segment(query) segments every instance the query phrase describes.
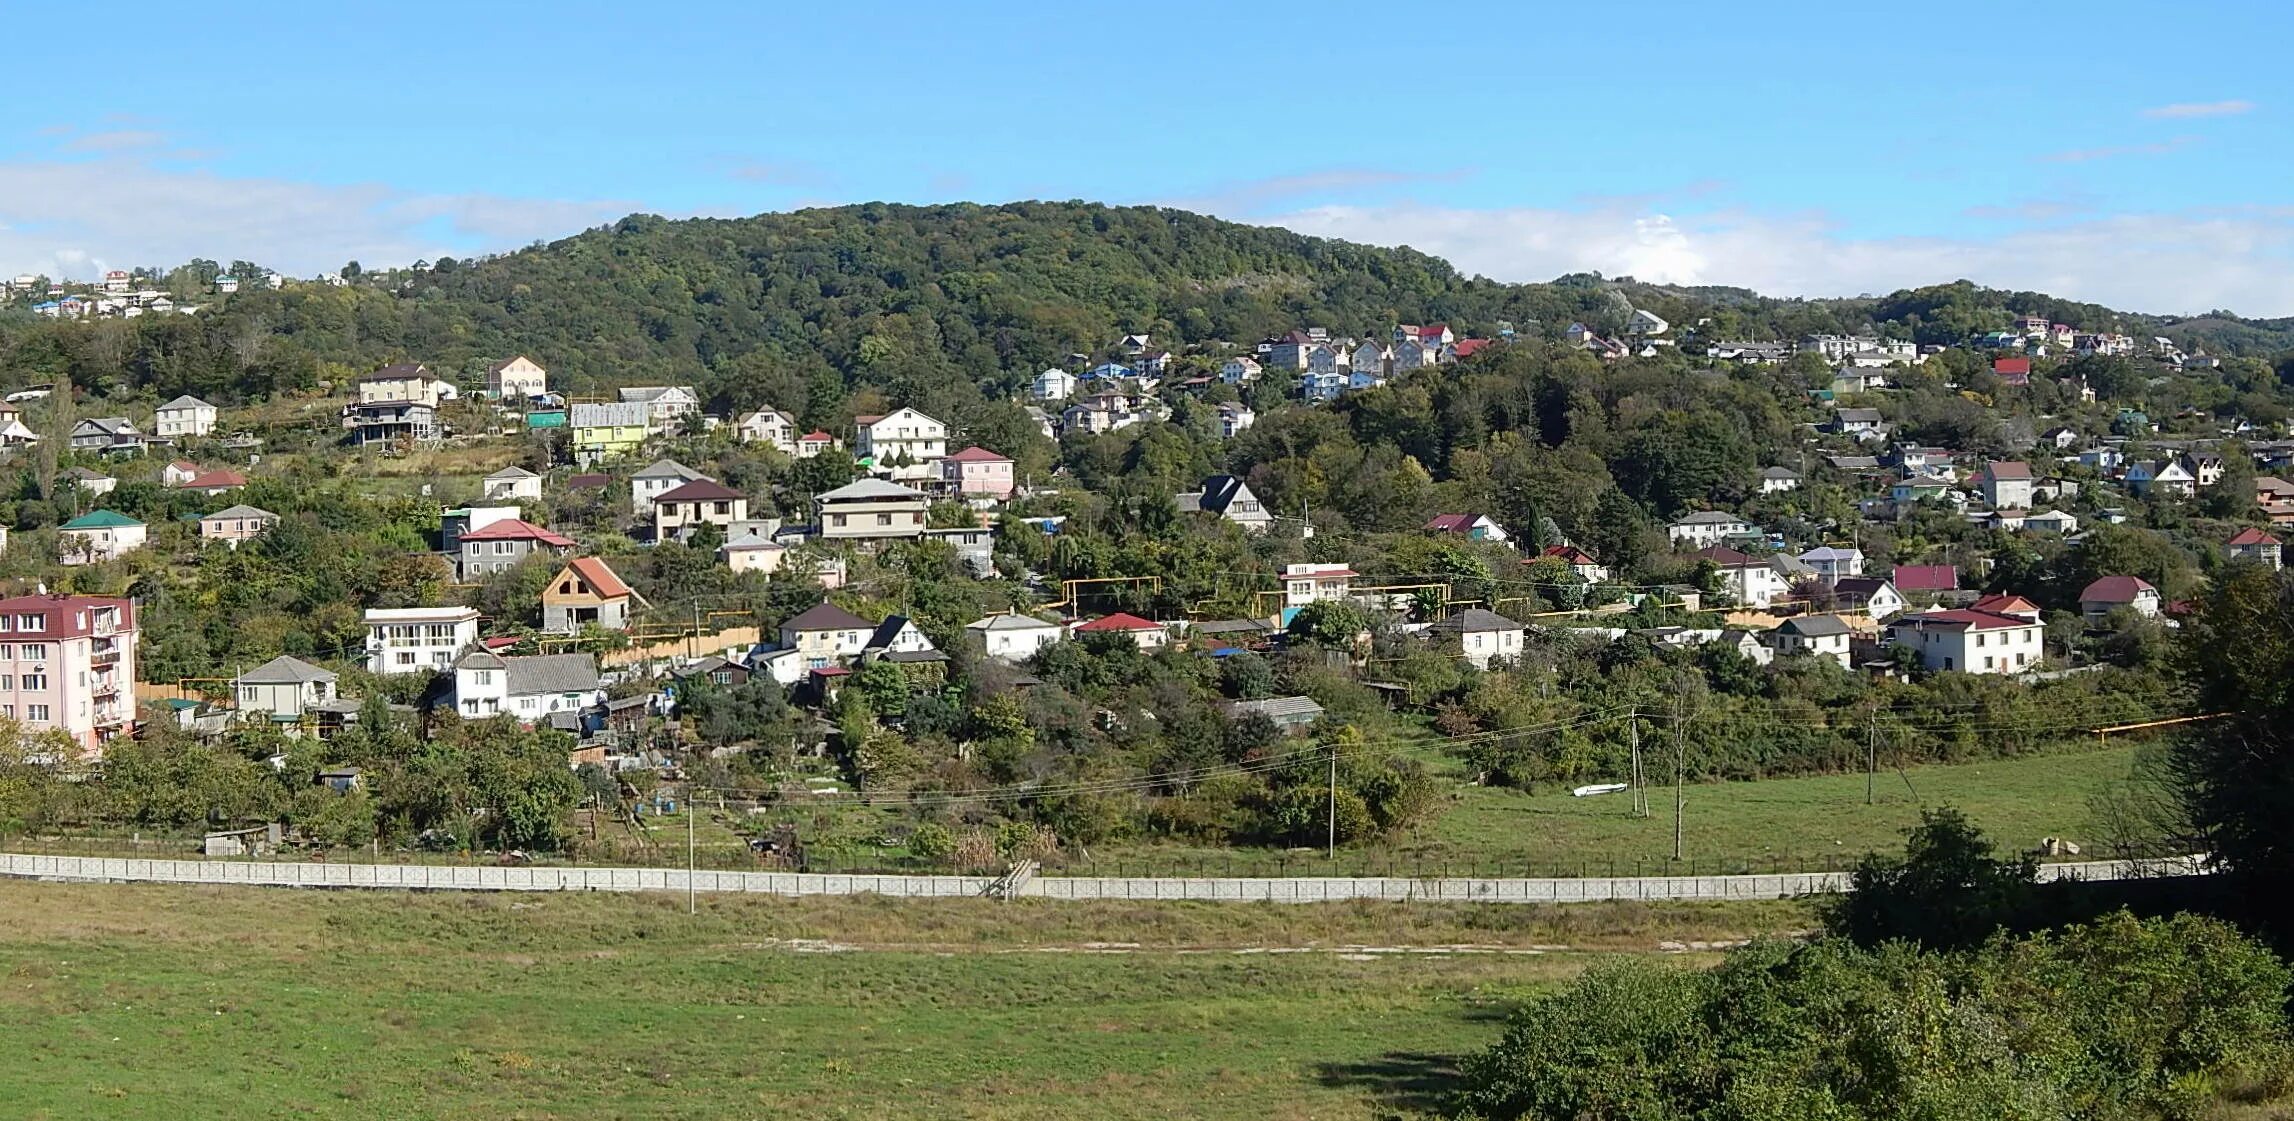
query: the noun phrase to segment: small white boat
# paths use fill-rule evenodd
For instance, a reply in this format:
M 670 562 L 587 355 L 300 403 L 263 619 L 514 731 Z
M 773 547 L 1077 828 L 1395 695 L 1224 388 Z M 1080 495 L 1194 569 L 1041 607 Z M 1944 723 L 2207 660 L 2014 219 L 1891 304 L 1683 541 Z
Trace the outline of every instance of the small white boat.
M 1626 791 L 1630 786 L 1625 783 L 1608 783 L 1582 786 L 1574 789 L 1571 794 L 1575 797 L 1585 797 L 1609 794 Z

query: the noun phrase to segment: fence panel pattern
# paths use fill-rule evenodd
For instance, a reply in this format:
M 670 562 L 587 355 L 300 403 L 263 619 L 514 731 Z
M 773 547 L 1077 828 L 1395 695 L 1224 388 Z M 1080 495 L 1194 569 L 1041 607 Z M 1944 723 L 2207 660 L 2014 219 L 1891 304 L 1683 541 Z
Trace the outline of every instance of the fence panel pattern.
M 452 866 L 85 857 L 0 853 L 0 876 L 49 880 L 403 890 L 673 892 L 739 893 L 790 896 L 872 894 L 910 899 L 986 896 L 997 878 L 976 876 L 714 871 L 650 868 Z M 1552 903 L 1769 899 L 1846 891 L 1850 877 L 1844 873 L 1792 873 L 1767 875 L 1519 879 L 1488 878 L 1144 878 L 1035 876 L 1018 885 L 1018 896 L 1056 900 L 1189 901 L 1308 903 L 1362 900 L 1447 903 Z M 2108 880 L 2203 872 L 2200 861 L 2185 858 L 2160 861 L 2102 861 L 2042 866 L 2042 879 Z

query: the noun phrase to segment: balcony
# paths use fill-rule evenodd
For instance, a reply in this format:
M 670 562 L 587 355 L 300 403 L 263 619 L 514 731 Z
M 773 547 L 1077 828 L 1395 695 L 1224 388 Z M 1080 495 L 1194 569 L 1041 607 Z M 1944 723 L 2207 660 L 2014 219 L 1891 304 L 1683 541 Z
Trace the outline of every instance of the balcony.
M 118 665 L 123 660 L 123 651 L 115 647 L 108 650 L 98 650 L 91 654 L 90 663 L 92 667 L 110 667 Z

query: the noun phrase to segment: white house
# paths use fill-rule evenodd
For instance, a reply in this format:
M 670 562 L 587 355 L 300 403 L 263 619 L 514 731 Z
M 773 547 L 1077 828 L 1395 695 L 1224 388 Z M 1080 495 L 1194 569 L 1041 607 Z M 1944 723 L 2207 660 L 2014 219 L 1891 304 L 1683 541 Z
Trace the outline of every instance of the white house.
M 2155 463 L 2136 462 L 2127 468 L 2124 479 L 2127 490 L 2139 497 L 2151 497 L 2154 493 L 2188 498 L 2196 494 L 2197 484 L 2196 476 L 2178 460 L 2167 460 Z
M 1218 430 L 1221 439 L 1231 439 L 1255 424 L 1256 415 L 1254 411 L 1242 404 L 1230 402 L 1217 405 L 1215 411 Z
M 2122 607 L 2129 608 L 2142 617 L 2156 617 L 2163 607 L 2162 597 L 2155 587 L 2139 577 L 2116 575 L 2102 577 L 2089 584 L 2079 595 L 2082 613 L 2090 622 L 2100 621 L 2112 611 Z
M 1030 391 L 1032 398 L 1039 401 L 1065 401 L 1076 393 L 1077 379 L 1074 375 L 1054 366 L 1041 372 L 1032 381 Z
M 1428 633 L 1440 639 L 1445 646 L 1454 641 L 1462 658 L 1479 669 L 1487 669 L 1493 660 L 1516 660 L 1521 654 L 1526 629 L 1523 624 L 1487 610 L 1472 607 L 1428 626 Z
M 989 616 L 966 625 L 967 635 L 978 644 L 985 654 L 1008 662 L 1019 662 L 1031 657 L 1043 648 L 1060 640 L 1064 634 L 1063 628 L 1058 624 L 1015 613 Z
M 1715 562 L 1724 588 L 1738 606 L 1756 609 L 1765 609 L 1790 593 L 1790 579 L 1774 557 L 1758 558 L 1724 547 L 1713 546 L 1699 551 L 1697 555 Z
M 1888 642 L 1911 649 L 1928 670 L 1991 674 L 2018 673 L 2044 660 L 2044 628 L 2033 609 L 2029 614 L 2009 614 L 1996 611 L 1969 608 L 1932 611 L 1903 616 L 1890 623 L 1887 629 Z
M 59 530 L 58 546 L 60 563 L 71 566 L 109 561 L 141 548 L 147 541 L 148 528 L 144 523 L 111 510 L 96 510 L 64 523 Z
M 554 713 L 579 712 L 603 700 L 595 658 L 587 653 L 505 657 L 475 649 L 454 662 L 454 707 L 465 719 L 479 719 L 508 714 L 525 724 L 533 724 Z
M 1858 547 L 1819 546 L 1802 553 L 1798 559 L 1814 570 L 1816 575 L 1827 583 L 1835 583 L 1842 578 L 1863 575 L 1864 556 Z
M 784 412 L 768 408 L 761 408 L 740 416 L 736 424 L 736 433 L 741 442 L 764 444 L 793 457 L 797 455 L 797 440 L 800 433 L 795 418 Z
M 1995 510 L 2009 509 L 2026 510 L 2033 504 L 2033 473 L 2024 461 L 1988 461 L 1977 476 L 1976 481 L 1986 503 Z
M 386 675 L 446 670 L 463 650 L 477 640 L 479 611 L 471 607 L 369 608 L 363 617 L 368 630 L 366 646 L 368 672 Z
M 1231 385 L 1241 385 L 1256 381 L 1262 371 L 1260 364 L 1251 358 L 1243 357 L 1234 357 L 1226 360 L 1220 367 L 1220 376 L 1223 381 Z
M 620 403 L 640 404 L 646 407 L 649 428 L 656 433 L 665 431 L 684 418 L 699 415 L 701 402 L 695 388 L 688 386 L 642 386 L 621 388 L 617 392 Z
M 894 480 L 929 480 L 937 475 L 936 462 L 947 454 L 948 425 L 911 408 L 903 408 L 886 415 L 857 417 L 854 452 L 858 457 L 872 461 L 879 472 L 887 472 Z
M 208 436 L 217 425 L 218 411 L 215 405 L 185 394 L 159 407 L 156 413 L 155 432 L 162 439 L 198 438 Z
M 486 476 L 482 481 L 483 498 L 490 502 L 515 502 L 523 500 L 539 501 L 543 496 L 543 478 L 538 474 L 520 467 L 512 466 Z
M 631 476 L 632 510 L 637 516 L 651 518 L 655 500 L 661 495 L 687 483 L 705 478 L 699 473 L 672 460 L 662 459 L 640 470 Z
M 1675 546 L 1694 549 L 1714 546 L 1731 537 L 1748 534 L 1753 531 L 1752 525 L 1737 516 L 1718 511 L 1702 511 L 1685 515 L 1667 527 L 1668 540 Z
M 1843 620 L 1835 615 L 1809 615 L 1786 620 L 1775 632 L 1778 652 L 1829 659 L 1845 669 L 1851 666 L 1851 630 Z
M 1854 576 L 1834 581 L 1831 589 L 1835 603 L 1840 608 L 1860 608 L 1873 619 L 1886 620 L 1903 611 L 1908 601 L 1889 578 L 1880 576 Z
M 1358 575 L 1345 563 L 1296 563 L 1285 565 L 1283 575 L 1285 608 L 1297 608 L 1318 602 L 1351 598 L 1351 580 Z
M 1802 480 L 1800 475 L 1796 472 L 1780 466 L 1772 466 L 1763 469 L 1759 474 L 1759 485 L 1761 494 L 1771 494 L 1788 492 L 1798 489 Z

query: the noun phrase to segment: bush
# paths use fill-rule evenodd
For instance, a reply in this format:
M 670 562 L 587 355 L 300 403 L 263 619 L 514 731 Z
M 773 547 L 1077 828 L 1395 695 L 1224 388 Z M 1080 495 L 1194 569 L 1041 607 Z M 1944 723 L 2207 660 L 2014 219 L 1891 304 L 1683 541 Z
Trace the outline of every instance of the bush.
M 1458 1108 L 1480 1118 L 1550 1121 L 1710 1118 L 1720 1121 L 1927 1121 L 2180 1119 L 2201 1115 L 2222 1085 L 2284 1069 L 2289 1052 L 2284 1010 L 2290 972 L 2263 947 L 2214 919 L 2139 920 L 2123 914 L 2058 935 L 1994 940 L 1973 951 L 1938 952 L 1897 944 L 1866 950 L 1837 938 L 1804 945 L 1764 944 L 1738 951 L 1719 969 L 1699 974 L 1643 963 L 1592 970 L 1563 992 L 1536 1000 L 1516 1014 L 1500 1043 L 1463 1063 Z
M 1993 845 L 1954 808 L 1922 811 L 1922 825 L 1912 830 L 1902 859 L 1867 853 L 1854 871 L 1852 890 L 1826 911 L 1826 923 L 1832 931 L 1867 947 L 1898 938 L 1937 948 L 1965 947 L 1979 943 L 2026 912 L 2034 899 L 2037 867 L 2032 857 L 1998 858 Z

